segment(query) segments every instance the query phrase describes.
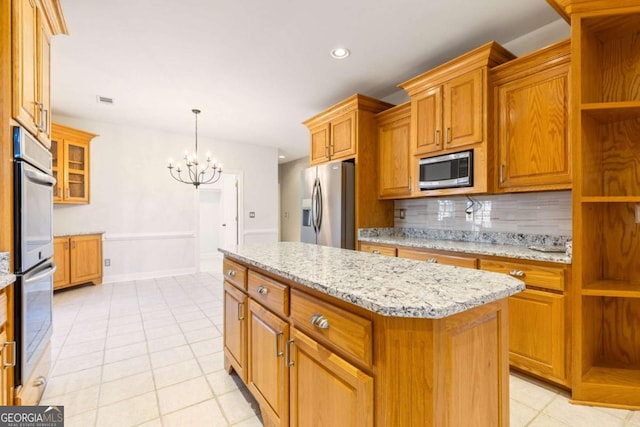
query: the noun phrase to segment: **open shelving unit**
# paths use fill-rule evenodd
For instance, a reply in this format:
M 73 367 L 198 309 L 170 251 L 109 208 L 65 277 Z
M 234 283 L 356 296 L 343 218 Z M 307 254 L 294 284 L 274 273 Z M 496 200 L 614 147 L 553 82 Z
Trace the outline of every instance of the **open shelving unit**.
M 573 202 L 574 220 L 574 336 L 572 396 L 575 402 L 615 407 L 640 408 L 640 224 L 636 222 L 636 209 L 640 209 L 640 5 L 623 1 L 607 0 L 595 2 L 577 0 L 570 6 L 572 33 L 572 107 L 575 169 Z

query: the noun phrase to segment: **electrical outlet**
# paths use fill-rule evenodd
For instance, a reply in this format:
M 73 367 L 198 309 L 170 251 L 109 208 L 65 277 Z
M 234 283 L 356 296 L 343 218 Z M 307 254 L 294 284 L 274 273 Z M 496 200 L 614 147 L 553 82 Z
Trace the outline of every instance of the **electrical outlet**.
M 255 212 L 249 212 L 249 218 L 255 218 Z
M 111 263 L 111 260 L 107 258 L 107 259 L 104 260 L 104 263 L 105 267 L 110 267 Z

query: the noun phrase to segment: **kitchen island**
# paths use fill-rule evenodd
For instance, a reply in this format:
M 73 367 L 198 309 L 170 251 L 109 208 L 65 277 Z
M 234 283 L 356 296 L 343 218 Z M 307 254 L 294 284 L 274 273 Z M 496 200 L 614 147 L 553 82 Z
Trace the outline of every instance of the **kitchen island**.
M 394 425 L 411 426 L 508 425 L 507 297 L 525 289 L 523 283 L 506 275 L 397 258 L 381 258 L 366 253 L 292 242 L 224 249 L 225 303 L 225 365 L 228 371 L 235 370 L 260 404 L 265 425 L 389 426 Z

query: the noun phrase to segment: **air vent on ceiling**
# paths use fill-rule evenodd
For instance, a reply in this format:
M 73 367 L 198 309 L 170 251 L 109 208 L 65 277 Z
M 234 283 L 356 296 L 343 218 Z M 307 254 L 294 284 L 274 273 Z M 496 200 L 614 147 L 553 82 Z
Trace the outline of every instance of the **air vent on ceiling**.
M 109 105 L 113 105 L 114 103 L 114 99 L 112 98 L 101 96 L 98 95 L 97 98 L 97 102 L 100 104 Z

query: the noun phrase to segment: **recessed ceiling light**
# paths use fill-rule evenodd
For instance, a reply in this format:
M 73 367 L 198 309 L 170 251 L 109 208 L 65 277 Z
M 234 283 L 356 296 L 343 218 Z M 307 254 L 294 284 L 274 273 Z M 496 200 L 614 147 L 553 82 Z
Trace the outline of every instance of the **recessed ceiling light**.
M 346 48 L 339 47 L 341 48 L 336 48 L 331 51 L 331 57 L 335 59 L 342 59 L 346 58 L 350 55 L 350 51 Z
M 279 159 L 284 159 L 287 157 L 284 155 L 279 155 Z

